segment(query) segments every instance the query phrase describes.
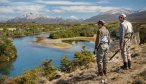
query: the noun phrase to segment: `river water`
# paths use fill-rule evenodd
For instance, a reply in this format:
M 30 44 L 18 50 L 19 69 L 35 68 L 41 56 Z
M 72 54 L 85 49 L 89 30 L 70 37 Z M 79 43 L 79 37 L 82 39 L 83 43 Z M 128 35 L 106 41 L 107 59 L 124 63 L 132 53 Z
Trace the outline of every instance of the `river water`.
M 14 60 L 8 63 L 1 63 L 0 66 L 0 76 L 2 75 L 6 75 L 11 77 L 15 77 L 16 76 L 21 75 L 23 74 L 25 70 L 29 70 L 35 67 L 36 67 L 40 66 L 45 59 L 53 59 L 53 60 L 52 64 L 57 67 L 59 67 L 60 63 L 60 58 L 66 54 L 68 55 L 70 59 L 73 59 L 74 55 L 75 50 L 76 51 L 80 51 L 82 48 L 82 46 L 86 46 L 87 49 L 91 51 L 93 51 L 94 45 L 94 43 L 88 42 L 79 41 L 77 42 L 73 42 L 73 48 L 67 50 L 51 48 L 38 46 L 33 44 L 32 41 L 34 41 L 37 36 L 49 36 L 49 34 L 39 34 L 41 35 L 32 36 L 28 36 L 20 38 L 17 38 L 13 40 L 13 44 L 16 46 L 17 52 L 17 58 Z

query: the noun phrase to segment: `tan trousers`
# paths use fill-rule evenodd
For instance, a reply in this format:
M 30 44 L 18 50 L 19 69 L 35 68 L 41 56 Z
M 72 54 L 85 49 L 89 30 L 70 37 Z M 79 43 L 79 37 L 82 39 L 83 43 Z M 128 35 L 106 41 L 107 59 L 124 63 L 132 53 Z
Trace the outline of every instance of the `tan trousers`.
M 128 60 L 131 61 L 131 51 L 130 50 L 131 40 L 127 38 L 126 38 L 123 40 L 127 43 L 125 43 L 123 49 L 121 49 L 121 54 L 123 61 L 124 62 L 128 62 Z

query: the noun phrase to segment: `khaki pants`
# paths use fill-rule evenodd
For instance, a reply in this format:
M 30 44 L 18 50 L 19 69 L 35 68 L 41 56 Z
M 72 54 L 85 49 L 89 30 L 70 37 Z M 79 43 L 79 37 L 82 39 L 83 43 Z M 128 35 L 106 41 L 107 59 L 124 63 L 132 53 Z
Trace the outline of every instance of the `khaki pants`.
M 98 72 L 104 72 L 102 71 L 107 69 L 107 62 L 108 62 L 107 58 L 107 54 L 109 49 L 109 45 L 106 43 L 100 45 L 98 50 L 96 50 L 96 58 L 98 70 Z
M 125 43 L 123 49 L 121 49 L 121 54 L 123 61 L 124 62 L 128 62 L 128 60 L 131 61 L 131 53 L 130 48 L 131 40 L 127 38 L 126 38 L 123 40 L 127 43 Z

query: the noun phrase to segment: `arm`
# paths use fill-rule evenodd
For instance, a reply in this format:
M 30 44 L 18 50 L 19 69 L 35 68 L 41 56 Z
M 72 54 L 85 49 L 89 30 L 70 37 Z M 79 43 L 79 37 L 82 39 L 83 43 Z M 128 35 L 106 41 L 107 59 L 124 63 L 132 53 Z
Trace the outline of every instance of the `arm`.
M 125 27 L 122 23 L 119 31 L 120 35 L 120 46 L 123 46 L 124 42 L 125 32 Z
M 99 45 L 100 39 L 99 41 L 100 31 L 97 31 L 97 34 L 95 44 L 95 49 L 97 49 Z
M 108 44 L 110 44 L 110 33 L 108 33 Z

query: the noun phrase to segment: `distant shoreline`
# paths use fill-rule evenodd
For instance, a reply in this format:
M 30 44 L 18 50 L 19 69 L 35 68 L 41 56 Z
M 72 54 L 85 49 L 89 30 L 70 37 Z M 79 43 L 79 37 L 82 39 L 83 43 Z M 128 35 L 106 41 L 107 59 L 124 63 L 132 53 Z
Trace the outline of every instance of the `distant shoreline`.
M 78 37 L 68 38 L 54 39 L 50 39 L 47 37 L 36 37 L 36 41 L 33 42 L 34 44 L 40 46 L 53 48 L 62 49 L 69 49 L 73 47 L 71 44 L 63 42 L 63 40 L 83 40 L 93 42 L 95 41 L 95 36 L 93 37 Z

